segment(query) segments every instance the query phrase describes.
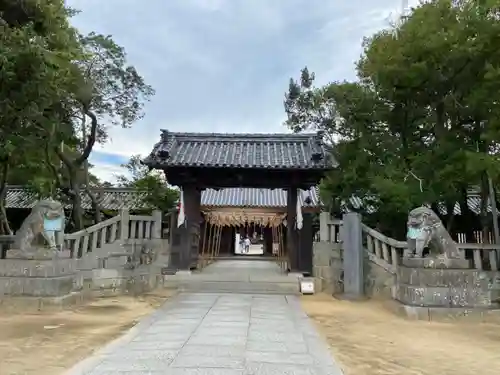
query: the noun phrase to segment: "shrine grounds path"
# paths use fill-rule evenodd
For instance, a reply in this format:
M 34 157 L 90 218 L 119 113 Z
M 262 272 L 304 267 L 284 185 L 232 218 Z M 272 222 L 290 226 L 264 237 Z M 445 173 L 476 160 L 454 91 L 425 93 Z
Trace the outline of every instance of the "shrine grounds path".
M 259 375 L 342 375 L 340 367 L 335 363 L 326 345 L 301 307 L 297 296 L 211 293 L 183 293 L 168 301 L 158 310 L 131 329 L 127 334 L 69 370 L 66 375 Z

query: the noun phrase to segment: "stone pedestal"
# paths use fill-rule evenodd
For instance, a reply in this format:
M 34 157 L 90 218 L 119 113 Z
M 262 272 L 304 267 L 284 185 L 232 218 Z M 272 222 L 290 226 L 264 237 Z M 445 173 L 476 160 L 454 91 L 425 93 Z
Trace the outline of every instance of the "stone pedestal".
M 439 269 L 470 269 L 470 261 L 465 259 L 449 259 L 429 257 L 427 258 L 402 258 L 402 266 L 413 268 Z
M 428 258 L 410 258 L 402 260 L 402 264 L 397 271 L 397 280 L 396 299 L 408 306 L 452 308 L 494 308 L 498 307 L 494 296 L 495 292 L 492 287 L 492 280 L 493 274 L 487 272 L 470 269 L 468 261 L 460 259 L 449 259 L 445 265 L 439 260 Z
M 60 297 L 70 294 L 73 290 L 77 272 L 75 260 L 65 257 L 66 252 L 60 252 L 57 258 L 53 259 L 49 259 L 41 257 L 41 259 L 17 259 L 11 257 L 16 255 L 15 251 L 8 251 L 9 258 L 0 260 L 0 295 L 8 296 L 43 297 Z

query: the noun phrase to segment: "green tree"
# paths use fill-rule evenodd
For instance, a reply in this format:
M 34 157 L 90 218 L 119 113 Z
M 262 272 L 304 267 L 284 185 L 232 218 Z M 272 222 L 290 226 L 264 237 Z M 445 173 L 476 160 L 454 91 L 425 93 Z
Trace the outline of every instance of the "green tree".
M 91 190 L 91 184 L 88 171 L 88 159 L 96 142 L 104 142 L 107 137 L 107 125 L 119 125 L 125 128 L 129 127 L 144 116 L 143 105 L 154 93 L 153 89 L 146 83 L 133 66 L 128 65 L 124 48 L 116 44 L 110 36 L 92 33 L 85 36 L 80 36 L 79 41 L 84 52 L 84 58 L 77 62 L 81 77 L 78 94 L 75 100 L 69 102 L 68 122 L 71 122 L 80 142 L 73 147 L 55 147 L 54 149 L 67 170 L 69 189 L 73 205 L 73 219 L 76 229 L 83 227 L 83 213 L 81 207 L 81 194 L 82 188 L 91 199 L 96 222 L 100 221 L 100 208 L 97 200 Z
M 437 210 L 437 202 L 444 203 L 450 214 L 457 200 L 461 203 L 463 213 L 467 211 L 466 192 L 471 185 L 481 184 L 485 203 L 487 173 L 498 179 L 497 142 L 499 138 L 497 106 L 500 80 L 498 76 L 500 59 L 495 46 L 500 35 L 493 2 L 454 1 L 436 0 L 422 5 L 392 28 L 378 33 L 363 42 L 364 52 L 357 66 L 359 83 L 334 83 L 321 87 L 313 87 L 314 75 L 304 68 L 298 81 L 291 80 L 284 106 L 288 116 L 287 125 L 295 131 L 300 131 L 312 126 L 325 132 L 335 145 L 334 152 L 340 166 L 323 183 L 324 198 L 337 208 L 342 204 L 348 204 L 350 196 L 363 197 L 365 214 L 368 207 L 375 210 L 379 226 L 383 222 L 388 229 L 401 228 L 395 235 L 403 235 L 405 215 L 414 206 L 429 203 Z M 453 223 L 453 215 L 449 214 L 446 219 L 449 226 Z
M 68 95 L 74 81 L 75 73 L 73 62 L 81 57 L 81 53 L 76 32 L 69 24 L 68 19 L 74 11 L 65 7 L 62 0 L 43 2 L 27 0 L 23 2 L 13 1 L 0 1 L 0 111 L 1 115 L 0 120 L 0 201 L 1 231 L 10 232 L 6 216 L 4 202 L 9 173 L 13 166 L 31 167 L 43 159 L 43 144 L 51 141 L 48 130 L 57 120 L 53 111 Z M 70 129 L 64 130 L 61 126 L 60 133 L 67 133 Z
M 483 227 L 487 228 L 486 206 L 488 191 L 487 174 L 493 175 L 497 179 L 499 165 L 496 153 L 499 135 L 497 123 L 498 113 L 497 106 L 500 80 L 498 74 L 500 57 L 494 45 L 498 42 L 499 24 L 496 18 L 496 2 L 452 1 L 437 0 L 425 4 L 415 9 L 412 14 L 393 30 L 381 32 L 365 42 L 365 53 L 359 64 L 358 70 L 362 82 L 371 87 L 393 106 L 395 134 L 405 140 L 403 156 L 407 167 L 416 173 L 425 183 L 425 188 L 435 197 L 429 202 L 444 201 L 449 213 L 457 200 L 461 202 L 462 212 L 467 212 L 466 191 L 472 185 L 480 185 L 483 199 Z M 454 217 L 449 217 L 449 225 Z
M 121 166 L 127 170 L 127 175 L 118 176 L 118 184 L 123 187 L 133 188 L 139 192 L 146 193 L 143 199 L 145 206 L 150 210 L 156 209 L 161 210 L 164 214 L 172 210 L 175 206 L 179 198 L 179 194 L 177 190 L 169 187 L 158 171 L 152 171 L 146 166 L 142 164 L 140 155 L 133 155 L 127 164 Z
M 93 33 L 83 36 L 70 26 L 68 20 L 75 12 L 65 6 L 63 0 L 53 0 L 42 2 L 35 0 L 15 1 L 8 0 L 0 2 L 0 109 L 2 115 L 0 119 L 0 211 L 3 223 L 7 223 L 4 206 L 5 186 L 9 179 L 9 173 L 13 166 L 18 170 L 10 180 L 19 180 L 19 173 L 30 173 L 30 182 L 39 190 L 48 190 L 52 195 L 61 190 L 73 203 L 72 217 L 75 229 L 82 229 L 81 191 L 86 191 L 93 200 L 95 211 L 99 217 L 98 205 L 89 188 L 92 184 L 92 177 L 88 172 L 88 158 L 95 144 L 106 139 L 106 126 L 118 124 L 127 128 L 143 116 L 143 103 L 153 95 L 153 89 L 146 84 L 135 68 L 127 64 L 125 51 L 109 37 Z

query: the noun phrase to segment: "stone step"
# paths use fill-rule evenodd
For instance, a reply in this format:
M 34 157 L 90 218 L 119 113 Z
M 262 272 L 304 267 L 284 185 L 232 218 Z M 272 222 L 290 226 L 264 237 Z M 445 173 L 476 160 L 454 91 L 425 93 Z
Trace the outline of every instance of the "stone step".
M 163 286 L 170 288 L 174 288 L 184 292 L 202 292 L 239 293 L 262 294 L 278 294 L 282 295 L 291 294 L 300 294 L 299 285 L 298 283 L 282 283 L 260 282 L 247 282 L 235 281 L 231 282 L 209 281 L 195 281 L 165 280 Z
M 438 307 L 453 307 L 472 308 L 476 307 L 489 308 L 495 308 L 499 305 L 495 302 L 496 298 L 496 290 L 481 289 L 473 286 L 455 287 L 442 286 L 440 287 L 426 287 L 403 284 L 399 284 L 396 289 L 396 299 L 406 305 L 415 306 Z
M 488 288 L 488 285 L 492 283 L 493 274 L 490 275 L 489 273 L 471 269 L 443 269 L 419 268 L 399 267 L 397 271 L 398 282 L 405 284 L 416 286 L 441 287 L 459 287 L 466 286 L 471 287 Z
M 242 272 L 241 274 L 226 274 L 222 273 L 218 274 L 214 273 L 213 274 L 197 273 L 185 273 L 179 272 L 172 276 L 168 276 L 167 278 L 173 280 L 185 281 L 212 282 L 225 282 L 230 283 L 235 282 L 258 283 L 267 283 L 290 284 L 298 285 L 299 280 L 297 275 L 285 275 L 253 274 L 246 274 Z

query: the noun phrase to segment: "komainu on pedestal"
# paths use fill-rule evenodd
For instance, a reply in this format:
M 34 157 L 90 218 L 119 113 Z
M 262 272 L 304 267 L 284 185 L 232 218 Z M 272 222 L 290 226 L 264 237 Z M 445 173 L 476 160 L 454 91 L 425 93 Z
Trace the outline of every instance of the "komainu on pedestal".
M 397 279 L 395 295 L 396 300 L 402 303 L 408 314 L 416 316 L 422 314 L 427 319 L 434 319 L 434 317 L 458 314 L 467 314 L 470 309 L 489 309 L 498 307 L 494 297 L 494 291 L 492 287 L 493 273 L 470 268 L 470 263 L 452 238 L 435 212 L 427 207 L 417 207 L 408 214 L 407 248 L 404 253 L 402 261 L 396 272 Z
M 21 227 L 16 233 L 14 243 L 11 250 L 7 251 L 7 258 L 26 259 L 44 259 L 58 257 L 62 255 L 64 240 L 65 216 L 63 204 L 54 200 L 40 200 L 33 208 L 30 214 L 24 221 Z
M 468 263 L 460 252 L 455 242 L 447 231 L 439 217 L 432 209 L 423 206 L 414 209 L 408 214 L 407 231 L 407 240 L 408 246 L 404 253 L 403 257 L 412 264 L 417 264 L 418 260 L 410 261 L 407 258 L 415 258 L 420 259 L 420 263 L 426 264 L 430 267 L 437 267 L 468 268 Z M 424 250 L 429 250 L 428 254 L 424 254 Z M 426 260 L 423 261 L 425 255 Z
M 42 200 L 37 203 L 16 234 L 14 245 L 12 249 L 7 251 L 7 258 L 0 260 L 0 295 L 14 297 L 26 297 L 49 298 L 51 302 L 58 303 L 68 296 L 72 298 L 76 277 L 76 259 L 71 259 L 69 251 L 63 250 L 65 217 L 63 206 L 60 202 L 52 200 Z

